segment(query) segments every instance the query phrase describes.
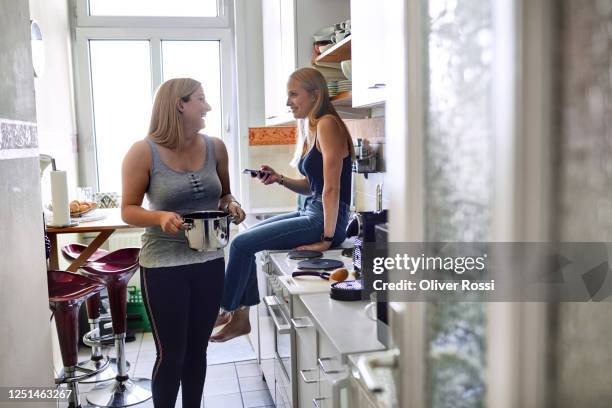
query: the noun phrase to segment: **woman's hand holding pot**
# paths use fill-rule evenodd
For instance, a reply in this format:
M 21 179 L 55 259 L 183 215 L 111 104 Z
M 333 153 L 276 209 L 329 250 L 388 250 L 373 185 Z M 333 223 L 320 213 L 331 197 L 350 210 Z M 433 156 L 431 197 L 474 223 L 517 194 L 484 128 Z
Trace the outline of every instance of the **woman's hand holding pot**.
M 183 220 L 181 216 L 177 213 L 173 212 L 162 211 L 160 217 L 159 224 L 163 232 L 170 234 L 176 234 L 180 230 L 184 229 L 183 224 Z
M 239 224 L 245 219 L 246 215 L 244 211 L 241 207 L 236 201 L 233 201 L 229 203 L 227 207 L 227 211 L 232 215 L 234 224 Z

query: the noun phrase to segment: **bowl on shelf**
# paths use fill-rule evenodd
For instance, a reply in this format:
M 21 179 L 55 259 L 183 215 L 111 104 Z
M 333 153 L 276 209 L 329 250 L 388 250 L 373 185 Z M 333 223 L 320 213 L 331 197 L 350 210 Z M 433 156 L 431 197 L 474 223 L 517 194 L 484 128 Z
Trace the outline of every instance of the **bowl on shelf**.
M 328 45 L 332 45 L 334 44 L 330 41 L 321 41 L 319 42 L 315 42 L 314 45 L 313 44 L 316 54 L 318 55 L 322 53 L 321 47 L 323 47 Z M 325 50 L 329 48 L 328 46 Z
M 319 47 L 319 51 L 322 53 L 323 53 L 335 45 L 336 44 L 330 43 L 332 44 L 323 45 Z
M 327 41 L 331 40 L 331 38 L 335 33 L 335 26 L 329 26 L 321 29 L 313 35 L 313 40 L 316 42 L 323 41 Z
M 352 79 L 352 60 L 345 60 L 340 62 L 342 72 L 347 79 L 350 80 Z

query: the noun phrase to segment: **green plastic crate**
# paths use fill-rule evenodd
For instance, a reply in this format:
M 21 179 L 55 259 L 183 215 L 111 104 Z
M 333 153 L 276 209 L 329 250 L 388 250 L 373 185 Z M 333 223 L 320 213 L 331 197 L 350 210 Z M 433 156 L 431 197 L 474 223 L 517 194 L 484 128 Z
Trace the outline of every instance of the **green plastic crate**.
M 144 304 L 141 291 L 135 286 L 128 286 L 128 301 L 127 306 L 128 322 L 128 328 L 133 329 L 141 329 L 145 332 L 151 332 L 151 327 Z

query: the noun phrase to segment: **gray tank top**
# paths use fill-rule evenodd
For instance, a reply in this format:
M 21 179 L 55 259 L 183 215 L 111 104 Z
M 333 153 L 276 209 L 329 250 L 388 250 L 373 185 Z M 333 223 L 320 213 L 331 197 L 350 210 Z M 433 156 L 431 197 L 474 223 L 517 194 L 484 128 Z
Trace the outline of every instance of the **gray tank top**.
M 202 168 L 194 172 L 177 172 L 168 167 L 163 161 L 160 156 L 155 142 L 150 139 L 146 139 L 151 148 L 152 158 L 152 166 L 146 193 L 150 210 L 156 210 L 173 211 L 181 215 L 196 211 L 207 210 L 217 210 L 222 189 L 220 180 L 217 173 L 217 164 L 213 143 L 208 136 L 202 135 L 207 147 L 206 159 Z M 183 231 L 179 231 L 176 235 L 168 234 L 162 231 L 160 226 L 146 227 L 142 239 L 142 246 L 140 254 L 140 265 L 148 268 L 176 266 L 204 262 L 224 256 L 223 250 L 208 252 L 200 252 L 190 249 Z

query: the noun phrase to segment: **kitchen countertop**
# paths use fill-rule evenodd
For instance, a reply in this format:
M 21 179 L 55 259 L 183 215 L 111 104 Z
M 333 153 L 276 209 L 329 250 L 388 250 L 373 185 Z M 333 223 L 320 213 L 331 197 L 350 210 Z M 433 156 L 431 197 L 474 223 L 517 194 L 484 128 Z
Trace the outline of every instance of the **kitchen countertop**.
M 330 281 L 325 280 L 315 276 L 303 276 L 296 278 L 291 278 L 291 273 L 297 269 L 298 260 L 292 260 L 287 257 L 287 252 L 278 252 L 276 253 L 271 253 L 270 257 L 277 271 L 281 273 L 279 279 L 291 295 L 298 295 L 308 293 L 320 293 L 322 292 L 329 293 L 330 289 Z M 345 268 L 352 272 L 352 259 L 341 255 L 341 249 L 338 249 L 325 251 L 323 257 L 327 259 L 339 260 L 343 262 Z M 355 279 L 350 273 L 348 280 Z
M 341 355 L 343 363 L 350 354 L 382 350 L 386 347 L 378 341 L 377 336 L 376 322 L 369 319 L 365 314 L 364 307 L 369 303 L 365 301 L 339 301 L 331 299 L 327 293 L 303 294 L 300 298 L 312 317 L 317 328 L 324 333 Z

